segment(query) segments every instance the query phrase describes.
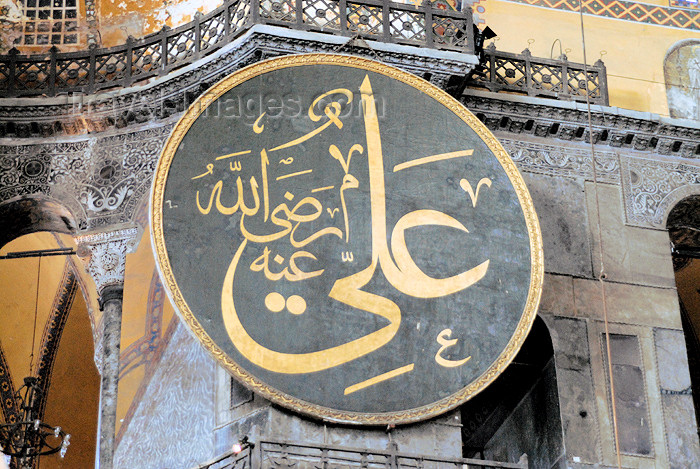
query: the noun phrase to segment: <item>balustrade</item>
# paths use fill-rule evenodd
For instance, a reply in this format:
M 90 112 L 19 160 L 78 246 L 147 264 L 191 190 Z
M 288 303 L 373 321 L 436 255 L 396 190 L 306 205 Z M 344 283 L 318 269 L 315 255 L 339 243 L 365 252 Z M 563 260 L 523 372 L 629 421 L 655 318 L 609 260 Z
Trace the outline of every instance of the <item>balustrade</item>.
M 175 29 L 164 28 L 159 32 L 138 40 L 130 37 L 125 44 L 107 49 L 95 48 L 77 52 L 63 53 L 53 46 L 47 54 L 26 56 L 13 49 L 6 55 L 0 55 L 0 92 L 4 97 L 37 96 L 76 92 L 88 94 L 115 87 L 127 87 L 137 82 L 163 75 L 212 53 L 242 34 L 256 24 L 278 25 L 296 29 L 350 37 L 361 37 L 378 41 L 454 51 L 473 54 L 473 31 L 471 11 L 461 12 L 437 9 L 430 0 L 419 6 L 382 0 L 226 0 L 222 6 L 205 15 L 197 14 L 193 21 Z

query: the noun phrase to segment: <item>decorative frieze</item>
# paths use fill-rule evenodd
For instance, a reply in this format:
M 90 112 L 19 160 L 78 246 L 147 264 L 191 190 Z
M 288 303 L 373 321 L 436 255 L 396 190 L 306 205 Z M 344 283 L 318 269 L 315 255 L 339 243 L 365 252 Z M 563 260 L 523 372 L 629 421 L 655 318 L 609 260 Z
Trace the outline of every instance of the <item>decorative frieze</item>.
M 482 120 L 490 130 L 556 140 L 586 143 L 590 142 L 588 116 L 585 104 L 568 104 L 548 105 L 541 99 L 514 97 L 506 97 L 467 89 L 461 99 L 462 103 Z M 684 127 L 652 115 L 632 112 L 621 112 L 617 109 L 595 106 L 591 114 L 592 140 L 599 148 L 606 146 L 619 149 L 652 152 L 669 156 L 700 160 L 700 126 Z
M 73 214 L 80 230 L 94 229 L 104 226 L 130 222 L 139 203 L 150 188 L 150 178 L 163 145 L 171 129 L 171 125 L 167 124 L 162 126 L 134 132 L 68 142 L 27 145 L 0 145 L 0 202 L 19 196 L 41 193 L 53 197 L 65 205 Z
M 618 155 L 609 151 L 595 151 L 595 177 L 590 148 L 579 148 L 568 146 L 558 146 L 535 143 L 504 138 L 499 138 L 500 141 L 511 157 L 517 164 L 520 170 L 530 172 L 560 177 L 579 178 L 617 184 L 620 179 L 619 171 L 620 167 Z

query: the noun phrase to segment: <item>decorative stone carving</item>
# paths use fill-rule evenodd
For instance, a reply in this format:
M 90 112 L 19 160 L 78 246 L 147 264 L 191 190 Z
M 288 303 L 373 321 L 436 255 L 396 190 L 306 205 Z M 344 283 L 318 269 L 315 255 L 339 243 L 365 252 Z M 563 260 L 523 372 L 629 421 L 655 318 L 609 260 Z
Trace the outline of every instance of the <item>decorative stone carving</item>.
M 492 130 L 518 134 L 533 135 L 537 137 L 587 143 L 589 139 L 588 116 L 584 105 L 579 104 L 555 105 L 548 105 L 541 99 L 537 104 L 530 99 L 516 98 L 470 90 L 466 90 L 460 99 L 463 104 L 474 113 Z M 593 111 L 591 118 L 593 130 L 593 142 L 600 146 L 606 145 L 615 148 L 651 151 L 664 155 L 693 159 L 700 158 L 700 128 L 675 125 L 656 116 L 630 113 L 626 115 L 613 108 L 597 107 Z
M 637 158 L 622 158 L 621 163 L 621 175 L 627 224 L 635 226 L 665 229 L 665 218 L 674 205 L 686 196 L 694 194 L 700 194 L 700 164 L 690 164 L 679 161 L 664 161 L 655 159 Z
M 94 280 L 102 304 L 104 295 L 115 289 L 123 288 L 126 254 L 135 250 L 138 233 L 136 226 L 109 231 L 79 235 L 75 237 L 78 248 L 78 254 L 83 260 L 88 271 Z
M 594 180 L 592 161 L 590 149 L 584 148 L 575 148 L 550 145 L 500 138 L 499 140 L 521 170 L 534 173 L 544 174 L 561 177 L 567 177 L 582 178 L 588 180 Z M 604 182 L 618 184 L 620 179 L 619 170 L 619 158 L 614 152 L 606 151 L 596 151 L 596 171 L 595 178 L 600 182 Z
M 92 141 L 87 161 L 88 171 L 81 185 L 76 188 L 79 199 L 89 218 L 91 228 L 125 222 L 131 218 L 141 197 L 150 189 L 150 179 L 162 147 L 170 131 L 170 125 L 159 128 L 149 129 L 139 132 L 112 136 Z M 128 218 L 122 215 L 128 214 Z
M 142 197 L 149 191 L 150 179 L 162 147 L 172 127 L 167 124 L 159 127 L 97 138 L 55 143 L 23 145 L 0 145 L 0 202 L 14 197 L 39 193 L 48 195 L 64 204 L 73 214 L 80 230 L 93 229 L 103 226 L 130 222 Z

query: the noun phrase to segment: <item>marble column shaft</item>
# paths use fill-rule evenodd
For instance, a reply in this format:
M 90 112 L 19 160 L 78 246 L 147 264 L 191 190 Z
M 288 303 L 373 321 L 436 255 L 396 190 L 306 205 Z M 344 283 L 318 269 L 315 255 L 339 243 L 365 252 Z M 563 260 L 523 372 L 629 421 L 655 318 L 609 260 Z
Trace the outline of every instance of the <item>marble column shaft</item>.
M 100 404 L 100 438 L 99 442 L 100 468 L 113 468 L 114 438 L 116 430 L 118 387 L 121 330 L 123 297 L 123 286 L 108 286 L 99 298 L 103 312 L 102 357 L 101 391 Z
M 100 343 L 95 344 L 100 356 L 96 358 L 101 374 L 101 383 L 99 433 L 99 469 L 112 469 L 115 446 L 116 415 L 118 393 L 120 349 L 124 280 L 126 253 L 134 250 L 138 232 L 134 226 L 122 229 L 83 235 L 76 237 L 79 247 L 79 255 L 84 258 L 87 270 L 95 280 L 100 308 L 103 312 L 101 321 L 102 331 L 97 336 Z

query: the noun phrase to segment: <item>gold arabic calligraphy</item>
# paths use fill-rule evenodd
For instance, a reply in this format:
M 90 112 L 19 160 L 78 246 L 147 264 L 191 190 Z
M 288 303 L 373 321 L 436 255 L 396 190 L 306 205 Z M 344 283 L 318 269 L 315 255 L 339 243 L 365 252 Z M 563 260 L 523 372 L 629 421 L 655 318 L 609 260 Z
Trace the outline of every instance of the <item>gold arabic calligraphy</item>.
M 280 150 L 294 147 L 318 135 L 331 126 L 342 129 L 340 96 L 351 104 L 354 94 L 348 89 L 334 89 L 317 98 L 310 106 L 308 115 L 312 122 L 322 124 L 304 135 L 260 152 L 259 164 L 261 182 L 252 175 L 248 182 L 252 196 L 244 196 L 244 182 L 240 175 L 236 180 L 237 201 L 231 206 L 222 202 L 223 180 L 219 180 L 207 195 L 196 192 L 196 205 L 201 214 L 206 215 L 215 210 L 226 216 L 240 212 L 240 230 L 245 239 L 238 247 L 225 275 L 221 296 L 223 318 L 227 333 L 240 354 L 254 364 L 272 372 L 291 374 L 316 372 L 342 365 L 379 349 L 391 341 L 399 329 L 402 316 L 400 307 L 389 298 L 364 290 L 378 268 L 395 289 L 407 296 L 424 299 L 441 297 L 464 290 L 483 278 L 489 268 L 489 259 L 460 274 L 445 278 L 434 278 L 425 274 L 415 263 L 405 242 L 405 231 L 411 228 L 428 225 L 448 227 L 468 233 L 467 228 L 455 218 L 437 210 L 419 209 L 403 215 L 392 228 L 390 246 L 388 242 L 384 166 L 377 107 L 369 76 L 365 76 L 359 88 L 364 123 L 365 143 L 352 145 L 345 155 L 334 143 L 328 147 L 329 154 L 343 169 L 343 178 L 339 188 L 340 208 L 326 209 L 331 218 L 339 211 L 343 217 L 343 230 L 334 226 L 325 227 L 309 235 L 300 235 L 300 226 L 318 219 L 324 214 L 322 203 L 313 196 L 303 197 L 290 208 L 294 195 L 288 192 L 284 195 L 287 200 L 271 209 L 268 175 L 271 155 Z M 389 325 L 354 340 L 318 351 L 303 353 L 285 353 L 272 350 L 257 342 L 243 326 L 234 302 L 234 284 L 243 254 L 250 242 L 264 245 L 262 252 L 249 266 L 251 271 L 259 272 L 271 281 L 285 280 L 295 282 L 321 276 L 325 269 L 305 270 L 301 268 L 317 260 L 313 253 L 301 249 L 324 236 L 334 236 L 348 243 L 351 237 L 345 191 L 359 188 L 359 181 L 351 172 L 352 158 L 366 158 L 369 171 L 368 183 L 370 198 L 371 258 L 369 265 L 350 275 L 336 280 L 328 294 L 333 300 L 386 319 Z M 418 165 L 471 155 L 474 150 L 464 150 L 422 158 L 395 166 L 394 172 Z M 273 254 L 266 244 L 288 236 L 290 245 L 297 250 L 287 259 Z M 246 219 L 257 215 L 262 211 L 263 220 L 275 226 L 272 232 L 256 233 L 246 227 Z M 457 342 L 441 333 L 436 340 L 442 346 L 435 359 L 441 366 L 456 366 L 467 361 L 454 362 L 443 359 L 439 353 Z M 275 177 L 276 181 L 311 174 L 314 169 L 302 169 Z M 276 310 L 284 308 L 284 300 L 278 293 L 265 301 Z M 316 105 L 333 96 L 339 97 L 323 107 L 325 119 L 314 111 Z M 250 159 L 253 152 L 245 150 L 221 156 L 216 160 L 237 156 Z M 255 122 L 254 133 L 264 132 L 264 113 Z M 208 163 L 206 173 L 193 176 L 192 180 L 213 176 L 213 165 Z M 279 160 L 282 169 L 295 162 L 291 157 Z M 241 171 L 242 163 L 238 161 L 229 165 L 231 171 Z M 302 312 L 297 299 L 291 306 L 296 315 Z M 335 185 L 313 189 L 311 193 L 335 189 Z M 353 261 L 350 251 L 343 254 L 343 261 Z M 287 261 L 287 267 L 273 269 L 274 264 L 283 265 Z M 472 200 L 476 205 L 476 194 L 470 193 Z M 297 263 L 298 259 L 307 259 L 301 266 Z M 406 372 L 413 368 L 404 366 Z

